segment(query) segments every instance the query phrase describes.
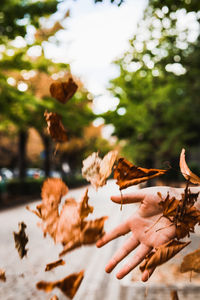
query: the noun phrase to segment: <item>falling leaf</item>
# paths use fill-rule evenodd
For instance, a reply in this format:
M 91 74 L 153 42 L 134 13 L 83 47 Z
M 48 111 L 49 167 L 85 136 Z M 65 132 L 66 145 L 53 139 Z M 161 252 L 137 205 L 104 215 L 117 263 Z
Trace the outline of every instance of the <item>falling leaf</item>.
M 184 257 L 182 262 L 181 264 L 180 271 L 183 273 L 190 271 L 194 271 L 198 273 L 200 273 L 200 249 L 198 249 L 188 254 Z
M 51 136 L 54 141 L 59 142 L 65 142 L 68 140 L 67 133 L 67 132 L 64 127 L 61 120 L 61 116 L 60 116 L 56 113 L 50 112 L 49 114 L 46 110 L 44 114 L 47 124 L 47 128 L 48 132 Z
M 0 269 L 0 280 L 5 282 L 6 280 L 5 271 L 2 269 Z
M 68 192 L 68 188 L 62 180 L 58 178 L 48 178 L 48 179 L 44 181 L 42 188 L 41 197 L 42 195 L 42 203 L 36 206 L 37 211 L 34 211 L 34 213 L 38 212 L 42 221 L 40 225 L 44 233 L 45 237 L 47 233 L 55 239 L 59 214 L 58 208 L 61 201 L 61 198 L 67 194 Z
M 182 175 L 184 176 L 186 180 L 190 181 L 191 183 L 200 185 L 200 178 L 191 171 L 188 166 L 185 160 L 185 149 L 182 149 L 180 157 L 180 167 Z
M 179 300 L 177 291 L 176 290 L 172 290 L 170 293 L 171 297 L 171 300 Z
M 93 212 L 93 207 L 88 204 L 88 189 L 86 189 L 84 194 L 80 202 L 78 202 L 72 198 L 67 198 L 61 209 L 60 214 L 58 209 L 62 196 L 66 195 L 68 190 L 67 186 L 63 183 L 61 179 L 54 178 L 50 178 L 45 181 L 42 188 L 42 203 L 37 206 L 37 211 L 32 211 L 36 214 L 39 215 L 42 221 L 40 225 L 44 233 L 44 237 L 48 233 L 54 240 L 55 243 L 62 243 L 64 248 L 60 255 L 62 255 L 65 253 L 82 245 L 93 244 L 103 235 L 104 231 L 104 223 L 107 217 L 103 217 L 99 219 L 86 221 L 85 219 L 89 214 Z
M 110 175 L 112 171 L 112 168 L 114 164 L 118 154 L 118 151 L 110 151 L 105 155 L 103 159 L 100 158 L 97 152 L 92 153 L 90 156 L 86 158 L 83 162 L 82 174 L 84 178 L 91 183 L 91 185 L 97 189 L 102 186 L 106 184 L 106 180 Z
M 45 271 L 49 271 L 57 267 L 58 266 L 64 265 L 65 263 L 65 261 L 61 259 L 60 259 L 56 261 L 48 264 L 46 266 Z
M 13 232 L 15 244 L 15 247 L 18 251 L 19 255 L 21 259 L 26 255 L 28 250 L 24 248 L 27 246 L 26 245 L 28 242 L 28 237 L 26 236 L 25 229 L 27 227 L 25 223 L 23 222 L 22 222 L 18 224 L 19 229 L 19 233 Z
M 63 279 L 57 281 L 51 282 L 41 281 L 36 284 L 36 286 L 37 288 L 45 291 L 45 292 L 49 292 L 53 290 L 53 289 L 57 287 L 57 288 L 61 289 L 61 290 L 65 295 L 71 299 L 73 298 L 77 291 L 81 283 L 84 276 L 84 271 L 80 271 L 79 273 L 75 273 L 68 276 Z
M 59 101 L 64 104 L 65 103 L 70 99 L 71 99 L 77 90 L 78 89 L 78 85 L 75 82 L 72 77 L 68 77 L 70 78 L 67 81 L 63 82 L 55 82 L 50 85 L 50 90 L 51 96 Z
M 120 189 L 121 190 L 133 185 L 135 185 L 164 174 L 168 171 L 167 170 L 155 169 L 147 169 L 135 166 L 124 158 L 119 158 L 116 168 L 114 170 L 114 179 L 117 179 L 117 184 L 119 185 Z
M 85 221 L 81 224 L 81 228 L 80 226 L 78 230 L 79 231 L 77 236 L 75 233 L 78 232 L 72 229 L 73 233 L 71 235 L 69 240 L 69 237 L 63 240 L 64 249 L 60 254 L 60 256 L 61 256 L 74 249 L 79 247 L 83 245 L 90 245 L 96 243 L 99 239 L 105 233 L 104 230 L 104 223 L 106 219 L 107 221 L 107 217 L 101 217 L 101 218 L 93 220 Z
M 143 272 L 144 270 L 148 270 L 152 268 L 155 268 L 160 265 L 164 263 L 173 257 L 190 243 L 190 241 L 188 242 L 182 242 L 175 240 L 170 240 L 170 241 L 156 248 L 148 255 L 144 261 L 140 266 L 140 270 Z

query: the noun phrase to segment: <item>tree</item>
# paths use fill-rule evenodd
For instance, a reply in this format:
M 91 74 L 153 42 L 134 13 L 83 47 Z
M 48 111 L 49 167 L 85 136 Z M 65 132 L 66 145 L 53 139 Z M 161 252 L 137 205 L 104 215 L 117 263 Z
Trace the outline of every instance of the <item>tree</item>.
M 71 72 L 68 64 L 56 63 L 46 58 L 44 54 L 43 43 L 63 27 L 59 21 L 54 22 L 51 28 L 47 28 L 43 25 L 45 17 L 47 18 L 57 10 L 57 1 L 46 0 L 42 2 L 38 1 L 33 3 L 29 1 L 22 2 L 10 0 L 11 1 L 3 1 L 1 6 L 3 26 L 0 26 L 0 31 L 1 35 L 0 39 L 2 48 L 0 66 L 1 70 L 0 75 L 0 80 L 1 96 L 0 100 L 2 109 L 0 113 L 1 131 L 8 131 L 8 126 L 12 127 L 12 132 L 18 132 L 19 138 L 19 156 L 20 178 L 25 178 L 27 129 L 30 127 L 36 128 L 41 135 L 45 146 L 45 164 L 46 175 L 49 175 L 50 169 L 50 140 L 45 130 L 46 126 L 43 115 L 45 110 L 53 111 L 61 114 L 63 118 L 63 122 L 68 130 L 69 136 L 81 136 L 83 133 L 83 128 L 88 125 L 94 118 L 90 105 L 91 100 L 87 98 L 88 92 L 79 81 L 79 90 L 67 106 L 65 107 L 49 96 L 49 86 L 53 80 L 51 76 L 59 78 L 64 77 Z M 27 36 L 27 30 L 29 25 L 34 26 L 35 34 L 33 39 L 30 43 Z M 40 54 L 34 57 L 29 52 L 35 48 Z M 64 19 L 69 16 L 68 10 L 63 16 Z M 17 39 L 21 44 L 20 48 L 16 43 Z
M 163 4 L 159 1 L 150 1 L 150 4 L 146 10 L 143 19 L 140 23 L 136 34 L 130 42 L 130 49 L 115 63 L 119 68 L 121 74 L 110 82 L 110 92 L 120 100 L 117 109 L 113 112 L 110 111 L 104 115 L 106 122 L 114 125 L 115 129 L 114 133 L 120 140 L 125 139 L 124 154 L 136 162 L 151 167 L 156 164 L 160 165 L 163 161 L 170 160 L 177 158 L 182 147 L 199 145 L 199 137 L 200 125 L 198 120 L 200 99 L 199 98 L 199 65 L 200 61 L 199 42 L 199 12 L 200 6 L 198 1 L 178 1 L 175 5 L 173 1 L 168 0 Z M 184 17 L 188 20 L 183 26 L 180 22 Z

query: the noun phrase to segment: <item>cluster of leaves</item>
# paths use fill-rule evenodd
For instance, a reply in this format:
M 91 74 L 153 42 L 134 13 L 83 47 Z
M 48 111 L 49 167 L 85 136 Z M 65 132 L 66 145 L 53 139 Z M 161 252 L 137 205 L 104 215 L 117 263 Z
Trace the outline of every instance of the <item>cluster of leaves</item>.
M 160 204 L 162 208 L 162 214 L 160 218 L 156 222 L 156 223 L 163 217 L 167 218 L 171 222 L 171 226 L 175 226 L 176 232 L 175 230 L 177 240 L 172 240 L 162 245 L 150 252 L 150 253 L 140 267 L 141 271 L 153 269 L 167 261 L 188 245 L 191 242 L 180 242 L 179 239 L 189 236 L 191 232 L 194 233 L 194 229 L 196 224 L 200 224 L 200 211 L 193 205 L 196 203 L 199 193 L 191 193 L 191 192 L 188 186 L 190 181 L 196 184 L 200 184 L 200 178 L 191 171 L 188 166 L 185 160 L 185 150 L 183 149 L 180 156 L 180 168 L 183 175 L 187 180 L 187 184 L 181 199 L 177 199 L 174 197 L 170 197 L 168 192 L 166 199 L 162 199 L 162 195 L 158 193 L 162 200 Z M 195 258 L 198 263 L 198 250 L 190 255 L 185 257 L 183 262 L 181 266 L 181 271 L 185 272 L 194 268 L 194 264 Z M 193 265 L 191 263 L 191 258 L 194 258 Z
M 81 245 L 92 244 L 96 242 L 100 236 L 104 233 L 103 230 L 104 223 L 107 217 L 103 217 L 95 220 L 85 220 L 89 213 L 93 213 L 93 207 L 88 204 L 88 190 L 87 188 L 80 202 L 76 202 L 76 200 L 72 198 L 66 199 L 64 203 L 60 212 L 58 208 L 62 197 L 66 195 L 68 188 L 61 179 L 55 178 L 48 178 L 44 183 L 42 189 L 42 203 L 36 206 L 37 210 L 33 212 L 42 219 L 42 223 L 40 225 L 44 233 L 44 237 L 48 233 L 54 240 L 55 243 L 62 243 L 64 248 L 60 255 L 62 255 L 71 250 L 81 246 Z

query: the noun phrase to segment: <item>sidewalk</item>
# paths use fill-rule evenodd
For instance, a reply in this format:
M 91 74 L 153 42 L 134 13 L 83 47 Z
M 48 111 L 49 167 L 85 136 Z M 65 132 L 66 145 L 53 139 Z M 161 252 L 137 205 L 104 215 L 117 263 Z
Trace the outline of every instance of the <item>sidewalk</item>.
M 36 224 L 39 220 L 37 217 L 26 210 L 24 205 L 0 212 L 1 233 L 0 234 L 0 268 L 5 269 L 7 280 L 5 283 L 0 281 L 0 299 L 9 300 L 50 300 L 52 296 L 56 294 L 60 300 L 68 299 L 57 288 L 52 292 L 47 294 L 36 289 L 35 284 L 41 280 L 52 281 L 60 279 L 74 272 L 78 272 L 83 269 L 85 270 L 85 276 L 74 300 L 140 300 L 144 299 L 151 300 L 170 299 L 170 290 L 173 288 L 178 288 L 180 300 L 191 299 L 198 299 L 200 296 L 200 276 L 198 275 L 189 283 L 189 274 L 177 275 L 177 264 L 182 258 L 186 251 L 184 251 L 168 263 L 157 269 L 149 282 L 145 284 L 139 281 L 140 275 L 138 269 L 120 281 L 115 278 L 115 275 L 125 262 L 120 264 L 111 274 L 105 274 L 104 267 L 118 247 L 119 248 L 127 237 L 122 237 L 99 249 L 94 246 L 86 246 L 73 251 L 64 257 L 66 264 L 49 272 L 44 272 L 45 264 L 57 260 L 58 254 L 62 247 L 53 243 L 52 239 L 48 237 L 44 239 L 41 231 Z M 110 218 L 105 224 L 106 232 L 124 220 L 137 209 L 137 205 L 124 205 L 121 212 L 120 207 L 109 200 L 110 196 L 114 194 L 119 194 L 119 190 L 114 181 L 109 181 L 108 184 L 97 192 L 89 185 L 89 203 L 94 206 L 94 212 L 89 218 L 97 218 L 107 214 Z M 29 249 L 27 257 L 21 261 L 15 248 L 14 249 L 13 231 L 18 231 L 18 222 L 22 221 L 26 222 L 29 241 L 26 247 Z M 200 246 L 199 233 L 192 236 L 192 245 L 187 247 L 187 252 Z M 86 187 L 69 191 L 69 197 L 75 197 L 78 201 Z M 36 202 L 30 205 L 32 209 L 38 203 Z M 147 286 L 148 289 L 147 296 L 145 296 Z M 137 187 L 129 188 L 131 191 Z

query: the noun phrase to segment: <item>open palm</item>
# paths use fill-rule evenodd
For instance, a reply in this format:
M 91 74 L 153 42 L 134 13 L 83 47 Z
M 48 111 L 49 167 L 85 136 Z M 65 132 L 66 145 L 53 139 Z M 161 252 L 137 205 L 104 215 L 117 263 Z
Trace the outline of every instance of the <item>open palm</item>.
M 101 247 L 116 238 L 132 231 L 132 234 L 122 247 L 122 248 L 117 251 L 108 263 L 105 269 L 109 274 L 114 269 L 119 262 L 123 259 L 132 251 L 137 248 L 136 252 L 130 259 L 128 263 L 124 265 L 120 271 L 116 275 L 118 279 L 121 279 L 142 262 L 145 257 L 152 249 L 161 245 L 175 237 L 175 226 L 168 226 L 172 223 L 163 216 L 157 224 L 156 222 L 162 214 L 162 207 L 158 203 L 162 200 L 158 195 L 158 191 L 162 194 L 162 198 L 165 199 L 169 191 L 170 196 L 175 196 L 179 198 L 184 189 L 179 189 L 167 187 L 152 187 L 139 190 L 131 194 L 123 195 L 123 203 L 126 204 L 140 202 L 141 204 L 138 210 L 128 219 L 110 232 L 105 234 L 97 243 L 97 247 Z M 142 280 L 145 281 L 150 277 L 154 270 L 154 269 L 148 270 L 150 271 L 145 270 L 142 275 Z M 112 196 L 111 200 L 119 204 L 121 203 L 121 196 Z

